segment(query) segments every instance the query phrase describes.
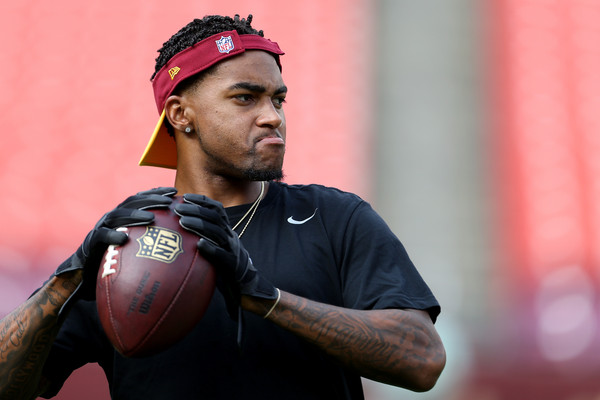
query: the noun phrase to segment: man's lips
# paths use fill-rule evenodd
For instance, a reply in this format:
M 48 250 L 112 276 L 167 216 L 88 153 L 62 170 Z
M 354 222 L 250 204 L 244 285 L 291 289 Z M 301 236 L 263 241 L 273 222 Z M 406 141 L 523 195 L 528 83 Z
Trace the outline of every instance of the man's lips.
M 284 145 L 285 143 L 283 139 L 283 138 L 276 136 L 266 136 L 258 139 L 257 143 L 265 144 Z

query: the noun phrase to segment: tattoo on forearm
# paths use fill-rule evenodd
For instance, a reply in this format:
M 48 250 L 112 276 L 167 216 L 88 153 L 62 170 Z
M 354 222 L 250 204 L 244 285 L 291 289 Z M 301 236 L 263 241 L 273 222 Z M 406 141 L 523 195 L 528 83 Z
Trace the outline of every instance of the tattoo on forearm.
M 352 367 L 362 373 L 368 373 L 372 377 L 379 377 L 378 371 L 388 371 L 398 369 L 407 370 L 417 370 L 430 360 L 445 355 L 433 353 L 429 344 L 431 337 L 426 326 L 413 319 L 411 315 L 382 310 L 376 314 L 366 311 L 342 309 L 309 301 L 298 297 L 296 302 L 280 310 L 282 318 L 278 318 L 278 323 L 290 330 L 302 335 L 306 339 L 336 358 L 348 367 Z
M 59 309 L 66 299 L 67 292 L 70 293 L 69 288 L 62 286 L 67 291 L 57 290 L 51 286 L 46 290 L 19 307 L 0 322 L 0 399 L 7 399 L 24 398 L 32 389 L 32 384 L 37 385 L 43 364 L 58 330 L 57 315 Z

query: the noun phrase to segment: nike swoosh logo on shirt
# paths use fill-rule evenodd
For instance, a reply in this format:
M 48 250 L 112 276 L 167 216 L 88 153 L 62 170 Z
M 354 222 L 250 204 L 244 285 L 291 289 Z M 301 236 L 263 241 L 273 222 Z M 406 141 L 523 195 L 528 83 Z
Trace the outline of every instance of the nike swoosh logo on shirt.
M 291 224 L 295 224 L 298 225 L 303 224 L 307 222 L 315 216 L 318 209 L 315 209 L 314 213 L 309 217 L 303 220 L 295 220 L 291 215 L 287 220 L 287 222 Z

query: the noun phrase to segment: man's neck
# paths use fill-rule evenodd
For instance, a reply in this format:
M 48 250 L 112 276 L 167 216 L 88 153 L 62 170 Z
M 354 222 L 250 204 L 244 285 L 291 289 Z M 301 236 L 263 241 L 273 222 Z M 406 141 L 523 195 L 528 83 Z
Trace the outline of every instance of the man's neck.
M 261 193 L 261 181 L 232 180 L 219 177 L 208 179 L 204 176 L 203 179 L 185 179 L 179 174 L 176 175 L 175 183 L 179 196 L 188 193 L 200 194 L 220 202 L 225 207 L 230 207 L 254 202 Z M 268 183 L 265 182 L 265 189 L 263 195 L 264 196 L 268 189 Z

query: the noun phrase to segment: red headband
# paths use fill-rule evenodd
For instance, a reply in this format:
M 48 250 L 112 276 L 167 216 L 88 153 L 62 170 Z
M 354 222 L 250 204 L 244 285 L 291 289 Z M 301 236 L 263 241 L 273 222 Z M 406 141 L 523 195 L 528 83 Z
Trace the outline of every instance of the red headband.
M 177 168 L 177 152 L 175 142 L 169 135 L 164 124 L 165 116 L 165 102 L 179 84 L 184 80 L 196 74 L 225 59 L 241 54 L 247 50 L 262 50 L 272 53 L 281 71 L 279 56 L 284 54 L 276 43 L 257 35 L 251 34 L 238 35 L 237 31 L 227 31 L 211 36 L 176 54 L 161 68 L 155 76 L 152 84 L 156 103 L 160 117 L 150 140 L 143 154 L 139 164 L 169 168 Z
M 255 34 L 238 35 L 236 30 L 219 33 L 209 37 L 178 53 L 169 60 L 157 73 L 153 81 L 153 87 L 155 99 L 159 114 L 163 111 L 166 100 L 172 93 L 179 83 L 192 76 L 227 58 L 240 54 L 250 49 L 267 51 L 274 55 L 280 68 L 279 56 L 284 54 L 276 43 Z

